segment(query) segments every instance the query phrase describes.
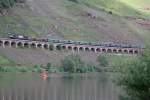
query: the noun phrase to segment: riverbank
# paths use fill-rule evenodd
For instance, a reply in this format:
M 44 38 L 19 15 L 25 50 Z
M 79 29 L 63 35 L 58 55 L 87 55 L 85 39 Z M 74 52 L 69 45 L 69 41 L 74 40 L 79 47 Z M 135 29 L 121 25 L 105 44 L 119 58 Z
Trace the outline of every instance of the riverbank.
M 114 67 L 106 67 L 96 68 L 98 67 L 88 68 L 90 67 L 84 68 L 85 67 L 81 68 L 78 68 L 78 72 L 71 73 L 71 72 L 64 71 L 64 68 L 62 67 L 51 67 L 46 71 L 49 73 L 63 74 L 66 73 L 75 74 L 79 74 L 84 73 L 82 74 L 91 73 L 108 72 L 115 72 L 117 71 L 112 68 Z M 30 67 L 20 66 L 21 67 L 15 66 L 13 66 L 9 67 L 11 66 L 5 67 L 7 66 L 3 67 L 0 66 L 0 73 L 41 73 L 41 72 L 46 70 L 46 69 L 39 66 Z

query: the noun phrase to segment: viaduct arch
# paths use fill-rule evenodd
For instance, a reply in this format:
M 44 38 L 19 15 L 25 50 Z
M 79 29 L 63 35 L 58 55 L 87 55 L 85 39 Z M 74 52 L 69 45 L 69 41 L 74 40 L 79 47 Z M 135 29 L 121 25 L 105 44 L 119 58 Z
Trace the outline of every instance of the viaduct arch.
M 140 53 L 142 49 L 138 48 L 126 48 L 110 47 L 95 46 L 89 45 L 85 45 L 69 44 L 53 43 L 51 44 L 48 42 L 31 41 L 27 40 L 23 40 L 7 39 L 0 39 L 0 46 L 3 47 L 10 47 L 19 48 L 17 47 L 26 48 L 42 49 L 49 50 L 65 50 L 77 52 L 87 52 L 102 53 L 109 53 L 124 54 L 138 54 Z

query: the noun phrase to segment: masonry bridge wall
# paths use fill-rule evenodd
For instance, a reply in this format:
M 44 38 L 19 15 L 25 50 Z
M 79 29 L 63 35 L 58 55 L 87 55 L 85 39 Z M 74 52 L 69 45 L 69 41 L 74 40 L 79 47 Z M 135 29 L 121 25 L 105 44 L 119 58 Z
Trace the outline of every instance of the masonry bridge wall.
M 33 41 L 25 40 L 9 39 L 0 39 L 0 46 L 3 47 L 7 47 L 22 48 L 29 48 L 38 49 L 53 50 L 65 50 L 79 52 L 88 52 L 103 53 L 111 53 L 126 54 L 139 54 L 142 50 L 143 49 L 137 48 L 129 48 L 113 47 L 107 47 L 101 46 L 85 45 L 70 44 L 58 43 L 53 43 L 45 42 Z

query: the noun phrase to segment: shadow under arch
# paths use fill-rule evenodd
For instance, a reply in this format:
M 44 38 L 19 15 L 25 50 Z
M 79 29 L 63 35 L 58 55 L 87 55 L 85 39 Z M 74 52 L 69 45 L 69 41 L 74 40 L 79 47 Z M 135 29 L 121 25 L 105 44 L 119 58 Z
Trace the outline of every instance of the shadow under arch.
M 38 43 L 40 44 L 37 44 L 37 48 L 42 48 L 42 44 Z
M 15 42 L 11 42 L 11 47 L 16 47 L 17 45 L 17 43 Z
M 23 43 L 22 42 L 18 42 L 17 45 L 17 47 L 23 47 Z
M 36 47 L 36 43 L 32 43 L 31 42 L 30 47 L 35 49 Z
M 106 49 L 105 50 L 103 47 L 102 52 L 106 53 L 104 52 L 107 52 Z
M 112 49 L 108 49 L 107 52 L 108 53 L 112 53 Z
M 74 47 L 73 49 L 74 51 L 78 51 L 78 47 Z
M 128 54 L 128 50 L 125 49 L 123 52 L 126 54 Z
M 66 50 L 67 47 L 66 46 L 62 46 L 62 49 L 65 50 Z
M 98 48 L 97 47 L 96 52 L 101 52 L 100 48 Z
M 86 52 L 89 52 L 90 50 L 87 46 L 85 49 Z
M 95 48 L 91 48 L 91 51 L 94 52 L 95 52 Z
M 48 44 L 44 44 L 43 47 L 45 49 L 49 49 L 49 48 Z
M 72 50 L 72 46 L 68 46 L 68 50 Z
M 84 48 L 83 47 L 79 47 L 79 51 L 84 51 Z
M 29 43 L 24 43 L 24 48 L 29 48 Z
M 4 46 L 10 46 L 10 41 L 5 41 L 4 44 Z
M 49 50 L 53 51 L 54 49 L 54 45 L 52 44 L 49 45 Z

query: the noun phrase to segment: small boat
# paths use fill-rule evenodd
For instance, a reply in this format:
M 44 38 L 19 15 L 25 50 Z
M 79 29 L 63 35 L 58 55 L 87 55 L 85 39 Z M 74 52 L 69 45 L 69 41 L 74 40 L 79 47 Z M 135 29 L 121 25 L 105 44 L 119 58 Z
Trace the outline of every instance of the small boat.
M 46 80 L 48 77 L 48 73 L 45 71 L 41 73 L 40 76 L 42 79 Z

